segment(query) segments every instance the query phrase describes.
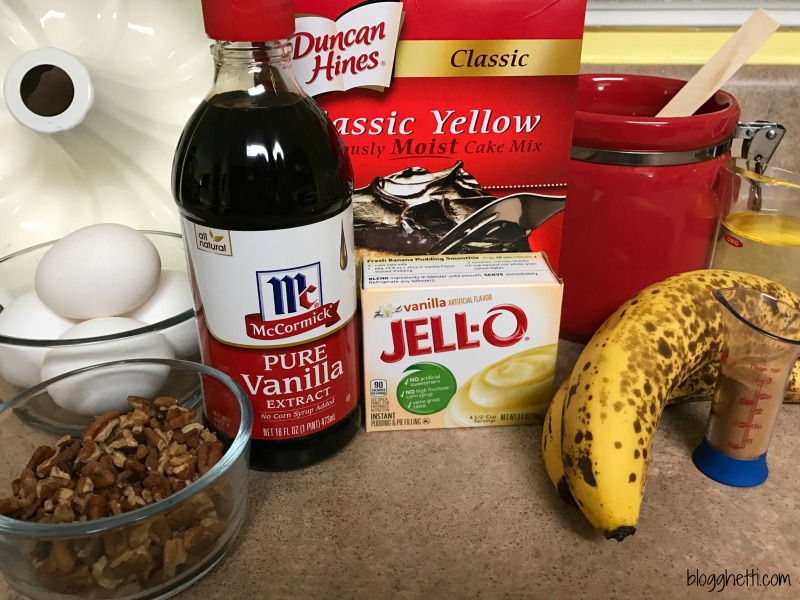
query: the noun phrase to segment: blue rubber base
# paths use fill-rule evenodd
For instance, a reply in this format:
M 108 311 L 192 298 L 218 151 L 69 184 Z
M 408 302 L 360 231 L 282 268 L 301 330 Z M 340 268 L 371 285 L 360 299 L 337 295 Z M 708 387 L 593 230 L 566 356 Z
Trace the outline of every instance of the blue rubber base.
M 750 460 L 742 460 L 729 457 L 716 450 L 704 436 L 702 443 L 694 451 L 692 457 L 694 463 L 700 471 L 710 478 L 718 482 L 735 487 L 753 487 L 761 484 L 768 478 L 768 469 L 766 459 L 766 452 L 756 459 Z

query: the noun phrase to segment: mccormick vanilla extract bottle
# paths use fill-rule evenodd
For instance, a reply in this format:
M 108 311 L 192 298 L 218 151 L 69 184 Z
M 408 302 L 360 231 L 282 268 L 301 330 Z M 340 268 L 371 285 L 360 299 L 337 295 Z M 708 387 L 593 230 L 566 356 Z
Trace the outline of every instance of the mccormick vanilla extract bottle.
M 246 390 L 253 407 L 251 468 L 279 471 L 306 466 L 336 453 L 352 439 L 360 427 L 359 376 L 352 204 L 353 174 L 344 146 L 329 118 L 300 88 L 292 72 L 290 39 L 294 32 L 293 0 L 203 0 L 206 33 L 217 42 L 213 46 L 215 69 L 213 88 L 189 120 L 178 144 L 173 169 L 173 192 L 180 211 L 195 298 L 203 361 L 233 377 Z M 239 415 L 228 415 L 216 405 L 206 383 L 207 420 L 223 434 L 235 436 Z

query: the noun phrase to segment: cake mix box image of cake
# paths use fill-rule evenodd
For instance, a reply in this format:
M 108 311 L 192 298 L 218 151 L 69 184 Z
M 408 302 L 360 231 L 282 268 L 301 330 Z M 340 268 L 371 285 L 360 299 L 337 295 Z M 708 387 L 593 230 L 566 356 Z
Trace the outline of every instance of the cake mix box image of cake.
M 553 267 L 557 265 L 585 11 L 585 0 L 514 0 L 500 3 L 487 0 L 409 2 L 395 1 L 359 2 L 352 0 L 295 0 L 296 28 L 293 57 L 300 85 L 326 110 L 340 134 L 354 167 L 354 220 L 357 257 L 494 252 L 544 251 Z

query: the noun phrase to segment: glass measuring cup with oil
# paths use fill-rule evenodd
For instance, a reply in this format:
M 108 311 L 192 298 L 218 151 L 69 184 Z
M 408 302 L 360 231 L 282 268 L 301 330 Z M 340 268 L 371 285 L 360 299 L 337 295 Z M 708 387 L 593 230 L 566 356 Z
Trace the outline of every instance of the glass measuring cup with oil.
M 728 206 L 723 206 L 721 222 L 711 264 L 713 268 L 727 269 L 747 272 L 763 276 L 778 282 L 795 292 L 800 294 L 800 175 L 777 167 L 766 165 L 758 160 L 730 159 L 726 165 L 729 178 Z
M 766 480 L 768 473 L 766 459 L 767 451 L 784 397 L 792 369 L 800 354 L 800 310 L 760 291 L 744 288 L 727 288 L 714 291 L 714 297 L 722 307 L 724 339 L 720 373 L 703 441 L 693 454 L 694 462 L 703 473 L 717 481 L 739 487 L 755 486 Z

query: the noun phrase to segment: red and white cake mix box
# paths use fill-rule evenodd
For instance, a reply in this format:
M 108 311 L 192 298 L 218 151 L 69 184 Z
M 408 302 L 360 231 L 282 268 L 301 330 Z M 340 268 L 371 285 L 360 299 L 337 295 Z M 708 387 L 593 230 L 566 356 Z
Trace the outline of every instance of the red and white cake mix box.
M 561 223 L 559 210 L 544 210 L 545 217 L 531 218 L 527 210 L 477 226 L 443 250 L 435 244 L 478 209 L 501 198 L 517 194 L 526 204 L 557 201 L 565 192 L 586 0 L 428 0 L 424 2 L 335 0 L 296 0 L 295 70 L 302 85 L 332 117 L 353 162 L 355 178 L 354 213 L 358 257 L 543 250 L 556 265 Z
M 540 252 L 367 258 L 362 262 L 361 307 L 363 337 L 365 417 L 367 431 L 527 424 L 541 422 L 552 397 L 563 284 Z

